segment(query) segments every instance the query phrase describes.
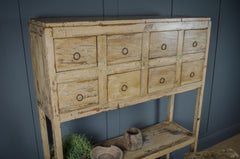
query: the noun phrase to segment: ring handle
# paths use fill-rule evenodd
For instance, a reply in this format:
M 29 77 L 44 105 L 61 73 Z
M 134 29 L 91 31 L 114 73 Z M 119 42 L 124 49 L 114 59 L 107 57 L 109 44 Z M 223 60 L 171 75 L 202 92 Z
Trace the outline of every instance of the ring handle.
M 160 82 L 159 80 L 160 84 L 166 83 L 165 82 L 165 78 L 161 77 L 163 78 L 160 78 Z
M 192 44 L 193 47 L 197 47 L 198 43 L 197 41 L 194 41 Z
M 123 48 L 122 50 L 122 54 L 125 55 L 129 54 L 128 53 L 128 49 L 127 48 Z
M 79 52 L 75 52 L 73 55 L 73 59 L 75 60 L 79 60 L 81 57 L 80 53 Z
M 128 87 L 125 83 L 123 86 L 122 84 L 121 90 L 123 91 L 127 91 Z
M 163 50 L 166 50 L 167 48 L 167 46 L 164 42 L 161 46 L 162 51 Z
M 77 101 L 82 101 L 83 99 L 83 95 L 82 94 L 78 94 L 76 97 Z
M 190 76 L 192 79 L 195 75 L 195 73 L 193 72 L 192 73 L 191 71 Z

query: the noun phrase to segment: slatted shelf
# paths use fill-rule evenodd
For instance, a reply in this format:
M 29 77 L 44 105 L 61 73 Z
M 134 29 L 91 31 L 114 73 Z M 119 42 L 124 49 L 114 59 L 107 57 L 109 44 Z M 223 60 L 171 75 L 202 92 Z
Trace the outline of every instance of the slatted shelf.
M 143 141 L 143 146 L 141 149 L 134 151 L 128 151 L 124 150 L 123 141 L 123 136 L 118 137 L 110 140 L 105 141 L 99 144 L 99 145 L 106 146 L 115 145 L 121 148 L 124 152 L 124 158 L 122 159 L 139 159 L 137 158 L 151 159 L 159 157 L 167 154 L 176 150 L 184 147 L 193 143 L 194 142 L 194 138 L 191 132 L 188 130 L 182 127 L 174 122 L 171 122 L 165 121 L 149 127 L 142 129 Z

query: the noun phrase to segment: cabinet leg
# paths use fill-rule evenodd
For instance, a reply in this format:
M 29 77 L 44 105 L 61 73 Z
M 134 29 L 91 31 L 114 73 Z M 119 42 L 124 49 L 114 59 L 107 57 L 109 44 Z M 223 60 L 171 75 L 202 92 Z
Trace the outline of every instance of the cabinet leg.
M 172 95 L 168 97 L 168 110 L 167 117 L 167 121 L 173 121 L 174 106 L 175 95 Z
M 53 136 L 54 152 L 54 159 L 63 159 L 63 155 L 62 142 L 61 129 L 61 125 L 60 121 L 53 120 L 52 123 L 52 130 Z
M 45 114 L 39 106 L 38 107 L 39 120 L 40 124 L 41 135 L 42 143 L 43 147 L 44 159 L 50 159 L 49 143 L 48 136 L 46 121 L 46 117 Z
M 168 110 L 167 117 L 167 121 L 171 121 L 169 122 L 173 121 L 174 106 L 175 95 L 170 95 L 168 98 Z M 170 154 L 168 154 L 164 157 L 167 159 L 170 159 Z
M 203 90 L 203 88 L 198 88 L 197 96 L 196 101 L 195 113 L 194 118 L 193 133 L 194 138 L 195 136 L 195 141 L 191 146 L 191 150 L 192 152 L 196 152 L 197 151 L 198 137 L 199 135 L 200 121 L 202 106 Z
M 170 154 L 168 154 L 164 157 L 167 159 L 170 159 Z

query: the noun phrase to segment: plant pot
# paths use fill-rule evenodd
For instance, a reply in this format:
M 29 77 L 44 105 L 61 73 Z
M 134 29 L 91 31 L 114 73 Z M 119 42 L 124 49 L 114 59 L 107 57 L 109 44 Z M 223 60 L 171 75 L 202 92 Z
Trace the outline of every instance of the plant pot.
M 132 128 L 128 129 L 125 131 L 123 141 L 124 139 L 123 143 L 126 150 L 130 150 L 131 151 L 141 149 L 143 144 L 142 134 L 140 130 L 137 128 Z

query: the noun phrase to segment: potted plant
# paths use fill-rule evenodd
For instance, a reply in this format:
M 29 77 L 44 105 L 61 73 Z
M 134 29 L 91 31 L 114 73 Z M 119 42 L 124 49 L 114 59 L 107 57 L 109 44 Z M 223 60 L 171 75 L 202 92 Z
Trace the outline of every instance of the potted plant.
M 71 134 L 73 133 L 66 135 L 63 139 L 63 153 L 64 159 L 91 159 L 91 152 L 93 147 L 90 142 L 85 135 L 75 134 Z M 52 145 L 50 151 L 53 156 L 54 154 L 54 150 Z

